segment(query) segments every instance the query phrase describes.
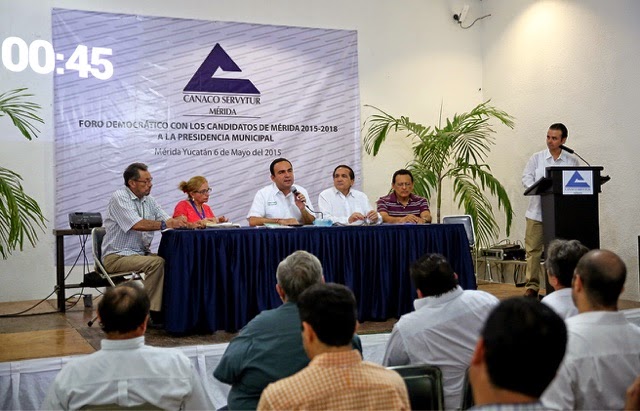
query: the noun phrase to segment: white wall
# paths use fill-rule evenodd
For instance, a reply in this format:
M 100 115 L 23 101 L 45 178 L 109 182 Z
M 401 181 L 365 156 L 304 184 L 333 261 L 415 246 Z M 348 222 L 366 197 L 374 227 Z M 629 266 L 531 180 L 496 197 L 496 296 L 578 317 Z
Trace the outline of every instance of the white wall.
M 638 288 L 637 236 L 640 232 L 638 220 L 634 218 L 640 202 L 640 186 L 635 182 L 640 167 L 633 160 L 640 152 L 633 124 L 639 110 L 640 78 L 636 73 L 640 63 L 638 50 L 640 3 L 634 0 L 536 0 L 369 0 L 327 1 L 292 0 L 158 1 L 6 0 L 0 2 L 0 41 L 12 34 L 30 41 L 40 38 L 51 40 L 50 8 L 55 7 L 133 14 L 299 26 L 353 29 L 358 31 L 362 121 L 373 111 L 363 105 L 375 105 L 394 115 L 405 115 L 428 126 L 436 123 L 441 100 L 445 117 L 469 109 L 485 99 L 516 117 L 516 130 L 496 127 L 498 140 L 489 161 L 494 172 L 507 187 L 517 214 L 510 239 L 523 241 L 526 204 L 519 178 L 527 158 L 535 151 L 542 149 L 548 124 L 561 120 L 570 128 L 568 144 L 593 164 L 602 164 L 613 179 L 604 187 L 601 199 L 601 246 L 619 252 L 630 269 L 624 298 L 640 299 Z M 28 86 L 42 106 L 45 125 L 38 141 L 25 142 L 5 118 L 0 119 L 0 164 L 23 175 L 25 189 L 39 202 L 51 222 L 54 208 L 52 78 L 27 72 L 15 74 L 0 67 L 0 91 Z M 50 224 L 36 247 L 15 253 L 6 261 L 0 261 L 0 302 L 41 298 L 52 292 L 55 283 L 54 242 Z M 372 200 L 388 191 L 391 174 L 410 158 L 409 146 L 402 136 L 389 140 L 375 159 L 363 154 L 362 187 Z M 463 4 L 471 5 L 467 22 L 488 12 L 492 16 L 463 31 L 450 18 Z M 455 210 L 450 200 L 444 202 L 444 214 Z M 91 190 L 79 175 L 78 190 Z M 73 282 L 79 281 L 79 275 L 72 274 Z
M 444 116 L 467 110 L 482 100 L 482 67 L 480 30 L 460 30 L 450 16 L 461 9 L 463 0 L 350 0 L 346 1 L 272 0 L 267 1 L 233 0 L 216 1 L 184 0 L 178 2 L 168 0 L 140 1 L 26 0 L 14 1 L 2 0 L 0 4 L 0 41 L 9 36 L 18 36 L 29 42 L 41 38 L 51 41 L 50 8 L 64 8 L 133 14 L 199 19 L 358 30 L 361 103 L 374 105 L 394 115 L 408 115 L 414 120 L 429 125 L 437 121 L 440 102 L 444 100 Z M 45 121 L 40 138 L 31 142 L 24 140 L 6 118 L 0 119 L 0 164 L 23 175 L 25 190 L 39 202 L 49 220 L 53 221 L 55 189 L 53 147 L 53 81 L 51 76 L 38 76 L 31 72 L 13 73 L 0 66 L 0 91 L 27 86 L 43 108 L 42 115 Z M 51 222 L 35 248 L 28 247 L 22 252 L 16 252 L 6 261 L 0 260 L 0 302 L 42 298 L 49 294 L 55 285 L 54 242 Z M 380 156 L 374 159 L 363 153 L 362 187 L 373 200 L 389 189 L 391 173 L 402 167 L 410 157 L 409 147 L 402 137 L 388 141 Z M 92 189 L 83 176 L 78 176 L 78 191 Z M 80 274 L 76 272 L 69 277 L 70 282 L 80 282 Z M 369 108 L 362 108 L 362 120 L 372 112 Z M 475 7 L 480 7 L 478 0 L 471 0 Z
M 485 96 L 491 97 L 494 103 L 516 117 L 516 130 L 499 130 L 500 143 L 492 153 L 493 170 L 501 181 L 507 185 L 517 214 L 512 239 L 524 239 L 524 216 L 528 200 L 522 196 L 521 172 L 529 156 L 534 152 L 544 149 L 547 127 L 554 122 L 563 122 L 570 129 L 567 144 L 593 165 L 603 165 L 612 179 L 603 187 L 600 202 L 601 247 L 611 249 L 621 255 L 628 267 L 628 276 L 624 298 L 638 300 L 638 239 L 640 223 L 637 217 L 640 201 L 640 186 L 637 182 L 640 166 L 637 160 L 640 150 L 636 121 L 639 111 L 640 79 L 638 75 L 640 27 L 637 20 L 640 15 L 640 2 L 632 0 L 601 1 L 597 0 L 552 1 L 514 0 L 486 0 L 482 2 L 485 13 L 492 13 L 491 17 L 483 21 L 483 85 Z

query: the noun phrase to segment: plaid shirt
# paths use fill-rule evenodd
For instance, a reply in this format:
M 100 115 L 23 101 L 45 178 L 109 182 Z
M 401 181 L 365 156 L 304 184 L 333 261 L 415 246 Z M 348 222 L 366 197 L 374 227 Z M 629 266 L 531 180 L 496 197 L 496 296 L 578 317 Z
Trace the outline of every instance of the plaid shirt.
M 389 410 L 409 410 L 410 406 L 405 384 L 400 374 L 373 363 L 363 361 L 358 350 L 325 353 L 315 356 L 307 367 L 292 376 L 271 384 L 263 391 L 257 410 L 295 410 L 299 409 L 364 410 L 380 409 Z
M 111 254 L 117 254 L 125 256 L 134 255 L 144 255 L 150 252 L 149 248 L 154 235 L 154 231 L 136 231 L 130 229 L 142 219 L 160 221 L 165 221 L 171 217 L 162 210 L 153 197 L 147 196 L 140 199 L 129 189 L 125 187 L 114 192 L 109 202 L 105 219 L 106 234 L 103 243 L 103 256 Z

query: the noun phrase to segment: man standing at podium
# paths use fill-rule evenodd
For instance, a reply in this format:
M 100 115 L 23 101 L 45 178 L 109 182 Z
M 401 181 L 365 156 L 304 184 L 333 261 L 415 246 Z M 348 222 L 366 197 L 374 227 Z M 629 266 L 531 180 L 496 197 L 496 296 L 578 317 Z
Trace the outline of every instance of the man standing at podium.
M 523 172 L 522 180 L 524 187 L 528 188 L 541 178 L 545 176 L 547 166 L 578 166 L 578 160 L 567 152 L 563 152 L 561 146 L 565 143 L 568 136 L 568 131 L 565 125 L 561 123 L 554 123 L 549 128 L 546 138 L 547 149 L 534 154 L 527 163 Z M 525 296 L 538 297 L 541 272 L 540 262 L 544 243 L 542 217 L 541 200 L 540 196 L 536 195 L 530 197 L 529 205 L 525 215 L 526 219 L 525 244 L 527 268 L 527 279 Z

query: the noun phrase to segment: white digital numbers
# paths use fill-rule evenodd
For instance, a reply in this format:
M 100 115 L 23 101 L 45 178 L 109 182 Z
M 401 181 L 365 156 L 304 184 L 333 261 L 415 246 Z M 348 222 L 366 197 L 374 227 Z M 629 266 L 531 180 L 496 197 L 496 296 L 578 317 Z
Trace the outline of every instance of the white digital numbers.
M 1 58 L 5 68 L 14 72 L 20 72 L 29 67 L 37 74 L 47 74 L 55 71 L 56 74 L 61 75 L 68 71 L 77 71 L 79 78 L 87 78 L 91 75 L 100 80 L 106 80 L 112 77 L 114 73 L 113 63 L 105 56 L 112 56 L 112 49 L 100 47 L 89 47 L 85 45 L 78 45 L 68 59 L 64 54 L 55 52 L 51 43 L 45 40 L 38 39 L 29 44 L 20 37 L 8 37 L 2 43 Z M 64 66 L 56 67 L 56 61 L 64 62 Z

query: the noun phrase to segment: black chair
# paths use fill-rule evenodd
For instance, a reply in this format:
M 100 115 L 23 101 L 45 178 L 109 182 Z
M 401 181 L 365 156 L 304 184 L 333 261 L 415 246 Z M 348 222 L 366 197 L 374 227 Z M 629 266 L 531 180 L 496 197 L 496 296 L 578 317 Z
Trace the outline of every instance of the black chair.
M 444 410 L 444 399 L 442 379 L 442 371 L 436 366 L 422 364 L 420 365 L 412 365 L 388 367 L 388 369 L 398 372 L 402 377 L 406 385 L 412 410 Z
M 467 368 L 464 378 L 462 396 L 461 401 L 460 410 L 464 411 L 474 406 L 474 402 L 472 386 L 471 386 L 469 378 L 469 369 Z

